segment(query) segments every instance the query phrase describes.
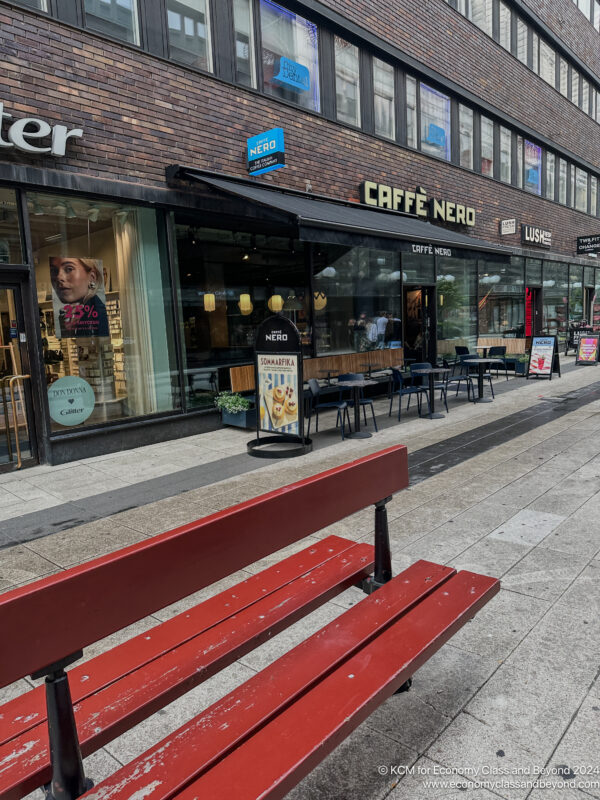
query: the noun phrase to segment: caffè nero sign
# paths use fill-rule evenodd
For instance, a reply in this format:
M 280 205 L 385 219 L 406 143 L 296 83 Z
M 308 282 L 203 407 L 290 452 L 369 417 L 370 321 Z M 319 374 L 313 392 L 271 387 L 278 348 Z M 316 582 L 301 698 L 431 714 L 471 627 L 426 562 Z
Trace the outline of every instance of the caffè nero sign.
M 360 197 L 363 204 L 396 211 L 437 222 L 451 223 L 473 227 L 476 223 L 476 209 L 446 199 L 430 198 L 422 187 L 418 187 L 413 191 L 370 181 L 364 181 L 360 186 Z
M 69 128 L 62 124 L 52 125 L 45 120 L 31 117 L 22 118 L 14 120 L 13 115 L 4 109 L 4 104 L 0 100 L 0 153 L 4 149 L 15 149 L 28 154 L 49 154 L 56 157 L 65 156 L 68 139 L 83 137 L 83 132 L 81 128 Z

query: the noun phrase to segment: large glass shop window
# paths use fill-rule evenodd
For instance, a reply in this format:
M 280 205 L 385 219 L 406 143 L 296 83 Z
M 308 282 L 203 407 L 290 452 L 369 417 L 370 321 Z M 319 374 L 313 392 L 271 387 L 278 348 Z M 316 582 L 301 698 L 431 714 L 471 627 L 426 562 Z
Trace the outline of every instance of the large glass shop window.
M 569 269 L 569 323 L 581 323 L 584 318 L 583 291 L 583 267 L 575 265 L 571 265 Z
M 138 9 L 138 0 L 84 0 L 85 26 L 90 29 L 109 35 L 118 39 L 138 45 L 140 44 Z
M 262 64 L 264 87 L 266 93 L 287 100 L 314 111 L 320 111 L 319 61 L 318 48 L 318 27 L 306 19 L 269 0 L 260 0 L 260 16 L 262 39 Z
M 543 315 L 545 332 L 551 335 L 557 335 L 561 344 L 565 339 L 567 314 L 568 290 L 568 265 L 561 263 L 545 261 L 543 269 Z
M 455 355 L 455 346 L 459 345 L 474 348 L 477 342 L 477 263 L 475 259 L 437 258 L 437 325 L 438 355 Z
M 171 411 L 180 406 L 173 331 L 173 315 L 167 268 L 155 212 L 149 209 L 76 198 L 31 194 L 28 199 L 43 353 L 53 431 L 62 431 L 77 425 L 96 425 L 110 421 Z
M 515 259 L 513 263 L 497 262 L 483 258 L 479 263 L 479 298 L 478 302 L 479 316 L 479 335 L 509 338 L 525 338 L 525 304 L 524 267 L 522 259 Z
M 180 319 L 184 349 L 184 365 L 187 383 L 186 388 L 188 407 L 212 408 L 214 394 L 218 388 L 219 367 L 251 362 L 257 327 L 264 319 L 280 311 L 298 326 L 307 355 L 311 348 L 310 299 L 307 287 L 304 246 L 293 239 L 227 230 L 201 228 L 197 218 L 177 214 L 175 218 L 180 299 L 181 304 Z
M 167 0 L 168 35 L 170 56 L 178 61 L 203 70 L 212 71 L 211 41 L 210 32 L 209 5 L 208 0 Z
M 22 263 L 22 257 L 21 242 L 19 228 L 19 219 L 16 194 L 13 190 L 0 188 L 0 270 L 3 264 L 17 264 Z
M 313 260 L 313 279 L 315 306 L 314 320 L 317 355 L 358 352 L 402 346 L 401 289 L 400 254 L 395 252 L 357 247 L 350 247 L 331 245 L 315 245 Z

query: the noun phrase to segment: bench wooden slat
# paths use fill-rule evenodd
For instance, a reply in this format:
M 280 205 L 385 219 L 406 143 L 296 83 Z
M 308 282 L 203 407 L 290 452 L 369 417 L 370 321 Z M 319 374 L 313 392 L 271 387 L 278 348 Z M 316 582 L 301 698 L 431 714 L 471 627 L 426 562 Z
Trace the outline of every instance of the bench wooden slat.
M 306 536 L 356 512 L 408 486 L 407 452 L 405 446 L 396 446 L 312 477 L 80 566 L 0 596 L 0 629 L 3 633 L 3 657 L 0 661 L 0 688 L 72 653 Z M 69 617 L 69 625 L 55 624 L 62 609 Z
M 141 634 L 84 663 L 69 669 L 69 681 L 73 703 L 77 703 L 206 630 L 218 624 L 339 554 L 356 546 L 355 542 L 332 535 L 233 586 Z M 44 686 L 40 686 L 4 704 L 0 726 L 0 746 L 44 721 L 47 717 Z
M 341 553 L 215 626 L 175 648 L 76 705 L 75 716 L 83 756 L 88 755 L 206 679 L 370 573 L 373 566 L 373 549 L 371 545 L 355 544 Z M 47 780 L 50 772 L 47 726 L 42 724 L 0 747 L 0 797 L 19 798 Z M 21 753 L 19 759 L 11 758 L 13 752 Z M 112 650 L 107 656 L 118 658 Z
M 268 721 L 421 600 L 442 585 L 454 574 L 455 570 L 425 561 L 419 561 L 374 593 L 330 623 L 223 698 L 140 757 L 120 770 L 86 795 L 86 800 L 108 800 L 116 790 L 119 800 L 141 796 L 148 800 L 161 800 L 171 796 L 208 768 L 245 738 Z M 221 796 L 234 796 L 225 791 Z
M 282 798 L 400 686 L 499 590 L 499 580 L 462 571 L 420 603 L 296 701 L 211 769 L 174 797 L 178 800 L 201 800 L 224 796 L 244 800 L 274 800 Z M 119 800 L 128 795 L 128 787 L 123 787 L 123 792 L 115 792 L 110 800 Z

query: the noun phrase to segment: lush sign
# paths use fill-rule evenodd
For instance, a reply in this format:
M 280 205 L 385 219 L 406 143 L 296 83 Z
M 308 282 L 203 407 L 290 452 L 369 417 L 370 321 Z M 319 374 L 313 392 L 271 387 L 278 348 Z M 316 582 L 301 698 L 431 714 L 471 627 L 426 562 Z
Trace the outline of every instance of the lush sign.
M 262 174 L 285 166 L 285 152 L 284 131 L 280 128 L 275 128 L 248 139 L 247 142 L 248 164 L 249 174 L 254 176 Z
M 473 227 L 476 220 L 476 209 L 445 199 L 429 198 L 426 192 L 421 186 L 412 191 L 370 181 L 364 181 L 360 187 L 361 202 L 367 205 L 395 211 L 438 222 L 451 223 Z
M 19 119 L 13 122 L 4 123 L 13 119 L 12 114 L 5 112 L 3 102 L 0 102 L 0 150 L 13 148 L 28 154 L 48 154 L 58 157 L 65 156 L 67 140 L 71 138 L 82 138 L 83 130 L 79 128 L 68 129 L 65 125 L 59 124 L 52 126 L 45 120 L 29 117 Z
M 535 226 L 522 224 L 521 229 L 522 234 L 521 239 L 522 243 L 545 248 L 550 248 L 552 244 L 552 232 Z

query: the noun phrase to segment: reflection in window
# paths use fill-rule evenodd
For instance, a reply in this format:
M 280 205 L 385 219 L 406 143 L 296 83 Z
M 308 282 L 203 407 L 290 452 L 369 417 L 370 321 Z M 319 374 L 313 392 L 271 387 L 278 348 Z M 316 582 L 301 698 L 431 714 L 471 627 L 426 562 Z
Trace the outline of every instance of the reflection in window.
M 254 52 L 253 9 L 252 0 L 234 0 L 233 10 L 235 37 L 235 56 L 236 82 L 245 86 L 256 87 L 256 72 Z
M 493 121 L 481 115 L 481 173 L 490 177 L 494 177 L 494 125 Z
M 468 18 L 472 20 L 474 24 L 490 36 L 492 35 L 492 9 L 493 5 L 492 0 L 470 0 Z
M 525 324 L 524 269 L 522 259 L 517 259 L 512 263 L 493 262 L 488 260 L 479 262 L 479 336 L 501 335 L 505 338 L 523 338 L 525 334 Z
M 82 379 L 94 392 L 94 410 L 85 425 L 170 411 L 179 407 L 180 402 L 174 342 L 172 296 L 163 236 L 158 229 L 155 210 L 75 197 L 29 194 L 30 220 L 43 351 L 48 385 L 68 376 Z M 65 430 L 65 426 L 53 420 L 53 430 Z
M 598 206 L 597 200 L 598 184 L 597 178 L 594 176 L 590 176 L 590 185 L 591 201 L 590 214 L 593 216 L 597 216 Z
M 473 170 L 473 145 L 474 127 L 473 110 L 461 104 L 459 108 L 460 144 L 460 166 Z
M 138 5 L 136 0 L 84 0 L 85 18 L 85 27 L 103 33 L 123 41 L 132 43 L 136 45 L 140 45 L 139 32 Z
M 374 110 L 375 116 L 375 133 L 390 139 L 395 139 L 395 100 L 394 77 L 394 68 L 385 62 L 373 57 Z
M 528 48 L 528 29 L 526 23 L 521 19 L 517 17 L 517 58 L 527 66 L 528 60 L 527 56 Z
M 337 120 L 359 127 L 360 123 L 360 56 L 358 47 L 335 35 L 335 61 L 336 83 L 336 104 Z
M 421 116 L 421 148 L 424 152 L 450 160 L 450 98 L 434 89 L 421 83 L 420 88 Z
M 555 191 L 555 155 L 548 152 L 546 156 L 546 198 L 554 201 Z
M 567 162 L 563 159 L 559 159 L 559 203 L 566 205 L 567 203 Z
M 571 265 L 569 269 L 569 324 L 582 322 L 584 317 L 583 298 L 583 267 Z
M 570 164 L 569 175 L 569 198 L 568 203 L 569 207 L 574 208 L 575 204 L 575 166 L 572 164 Z
M 539 75 L 539 44 L 540 40 L 538 35 L 534 31 L 532 34 L 532 68 L 535 73 Z
M 511 183 L 512 161 L 512 135 L 510 130 L 501 126 L 500 131 L 500 179 L 506 183 Z
M 414 148 L 417 148 L 417 88 L 416 79 L 410 76 L 406 76 L 406 93 L 407 135 L 407 145 Z
M 315 307 L 314 325 L 317 355 L 353 352 L 361 352 L 389 347 L 400 347 L 402 342 L 400 253 L 366 248 L 324 245 L 319 247 L 314 256 L 314 268 L 313 284 L 316 296 L 320 296 L 322 308 Z
M 500 15 L 499 20 L 500 24 L 499 29 L 499 41 L 500 45 L 510 52 L 511 50 L 511 11 L 510 7 L 500 0 L 499 6 L 500 10 Z
M 563 58 L 559 57 L 559 89 L 561 94 L 566 97 L 568 96 L 568 64 Z
M 318 27 L 306 19 L 284 8 L 271 0 L 260 0 L 260 6 L 262 42 L 262 64 L 264 87 L 266 93 L 291 102 L 314 111 L 320 111 L 319 62 L 318 49 Z
M 516 184 L 519 188 L 523 188 L 523 137 L 517 134 L 516 141 L 516 170 L 517 168 Z
M 542 149 L 541 147 L 525 139 L 524 145 L 525 149 L 525 175 L 524 188 L 531 192 L 541 195 L 541 177 Z
M 566 327 L 567 295 L 568 290 L 567 265 L 555 262 L 546 261 L 544 265 L 543 284 L 543 319 L 545 332 L 551 335 L 558 335 L 560 343 L 564 343 Z
M 556 82 L 555 61 L 555 52 L 544 40 L 540 40 L 540 76 L 554 88 Z
M 582 77 L 581 84 L 581 104 L 580 106 L 585 113 L 589 115 L 589 95 L 590 87 L 589 82 Z
M 48 0 L 19 0 L 20 4 L 36 10 L 47 12 L 48 10 Z
M 455 356 L 455 346 L 460 345 L 475 348 L 477 335 L 477 268 L 475 259 L 459 259 L 442 257 L 437 259 L 437 326 L 438 354 Z
M 599 0 L 594 0 L 594 16 L 593 23 L 596 30 L 600 33 L 600 4 Z
M 167 7 L 169 48 L 171 57 L 186 64 L 203 70 L 212 71 L 211 43 L 208 0 L 167 0 Z
M 571 78 L 571 89 L 569 98 L 574 104 L 579 105 L 579 73 L 573 68 Z
M 3 264 L 18 264 L 23 263 L 19 225 L 19 217 L 16 194 L 13 190 L 0 187 L 0 270 Z
M 588 175 L 586 171 L 576 168 L 576 192 L 575 207 L 578 211 L 587 212 L 587 208 L 588 204 L 587 200 L 588 190 Z

